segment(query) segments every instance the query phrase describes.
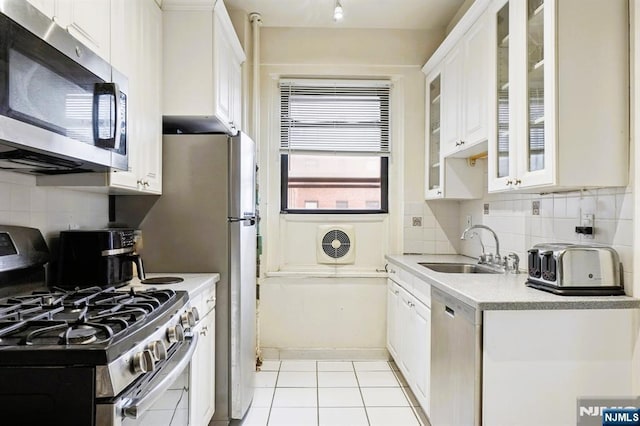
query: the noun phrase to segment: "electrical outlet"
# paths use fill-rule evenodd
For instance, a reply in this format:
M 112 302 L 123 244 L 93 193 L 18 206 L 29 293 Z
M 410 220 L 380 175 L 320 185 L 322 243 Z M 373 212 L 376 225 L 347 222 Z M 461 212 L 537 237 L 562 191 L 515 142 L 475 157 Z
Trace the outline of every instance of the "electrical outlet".
M 465 227 L 467 228 L 471 226 L 472 224 L 472 217 L 471 215 L 467 215 L 466 218 L 466 225 Z
M 415 227 L 421 227 L 422 225 L 422 217 L 412 217 L 412 226 Z
M 593 239 L 594 237 L 595 232 L 594 221 L 594 214 L 582 214 L 581 226 L 584 227 L 588 227 L 592 228 L 592 233 L 590 234 L 582 234 L 582 238 L 589 239 Z
M 540 201 L 532 201 L 532 215 L 540 215 Z
M 483 207 L 484 210 L 484 214 L 487 215 L 489 214 L 489 203 L 485 203 Z

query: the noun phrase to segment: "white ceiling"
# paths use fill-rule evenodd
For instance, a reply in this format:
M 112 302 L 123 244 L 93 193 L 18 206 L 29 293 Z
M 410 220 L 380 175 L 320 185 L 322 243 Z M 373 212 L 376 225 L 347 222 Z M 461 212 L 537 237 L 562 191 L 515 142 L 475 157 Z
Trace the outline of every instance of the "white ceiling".
M 257 12 L 261 14 L 263 26 L 278 27 L 323 27 L 346 28 L 433 29 L 438 29 L 446 27 L 464 2 L 464 0 L 340 0 L 344 11 L 344 19 L 339 22 L 333 22 L 333 10 L 336 0 L 225 0 L 226 5 L 243 10 L 248 13 Z

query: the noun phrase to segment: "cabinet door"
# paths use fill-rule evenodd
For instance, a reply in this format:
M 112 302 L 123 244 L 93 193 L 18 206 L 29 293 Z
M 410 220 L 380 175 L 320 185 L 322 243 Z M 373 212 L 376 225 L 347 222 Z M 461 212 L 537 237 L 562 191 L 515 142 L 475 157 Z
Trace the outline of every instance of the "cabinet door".
M 215 410 L 215 311 L 212 311 L 196 326 L 195 331 L 199 337 L 198 346 L 192 358 L 190 375 L 191 374 L 190 424 L 197 425 L 204 425 L 208 424 Z
M 142 47 L 141 51 L 142 60 L 139 77 L 142 79 L 144 91 L 143 98 L 144 102 L 143 119 L 145 123 L 144 130 L 141 140 L 142 152 L 139 153 L 141 169 L 139 173 L 143 189 L 147 192 L 160 194 L 162 187 L 162 127 L 161 88 L 162 78 L 161 74 L 162 66 L 162 13 L 154 0 L 144 0 L 142 13 L 143 19 Z
M 231 115 L 230 119 L 231 123 L 231 129 L 234 134 L 238 131 L 242 129 L 242 66 L 240 60 L 232 60 L 230 63 L 230 93 Z
M 387 347 L 394 360 L 398 361 L 398 337 L 397 327 L 399 322 L 398 319 L 398 309 L 399 293 L 398 286 L 392 280 L 388 279 L 387 280 Z
M 161 160 L 162 116 L 161 103 L 162 25 L 162 13 L 154 0 L 131 1 L 127 0 L 113 0 L 112 15 L 114 21 L 112 35 L 114 66 L 129 77 L 128 118 L 129 165 L 126 172 L 113 170 L 110 177 L 110 183 L 112 187 L 129 189 L 145 193 L 161 194 Z
M 415 360 L 414 364 L 413 379 L 415 387 L 415 395 L 421 405 L 429 416 L 430 382 L 430 362 L 431 356 L 430 352 L 431 342 L 431 310 L 425 305 L 414 298 L 414 303 L 412 320 L 413 330 L 413 351 Z
M 517 162 L 515 142 L 514 136 L 516 132 L 515 121 L 516 115 L 513 88 L 517 86 L 512 83 L 517 79 L 512 60 L 510 45 L 517 41 L 517 35 L 513 35 L 510 30 L 510 22 L 514 20 L 514 9 L 509 1 L 497 2 L 489 10 L 489 26 L 493 28 L 492 34 L 490 58 L 494 75 L 491 80 L 490 91 L 490 123 L 488 152 L 488 188 L 491 192 L 508 190 L 512 188 L 513 182 L 517 172 Z
M 215 9 L 214 36 L 214 65 L 214 89 L 215 93 L 214 98 L 216 115 L 224 124 L 230 128 L 232 120 L 232 91 L 231 87 L 232 79 L 232 49 L 226 31 L 224 19 L 226 15 L 226 11 L 223 12 L 224 7 L 218 7 Z
M 487 108 L 489 107 L 487 84 L 489 77 L 489 27 L 486 15 L 482 15 L 468 32 L 463 39 L 464 51 L 464 65 L 461 77 L 463 82 L 463 95 L 462 100 L 463 114 L 461 124 L 462 139 L 464 143 L 463 148 L 473 145 L 487 139 L 488 133 Z
M 44 14 L 51 19 L 53 19 L 55 12 L 55 0 L 27 0 L 27 2 L 31 4 Z
M 399 367 L 407 379 L 413 376 L 413 370 L 414 348 L 415 342 L 412 340 L 414 335 L 412 318 L 413 314 L 412 305 L 413 307 L 413 297 L 403 289 L 399 287 L 398 322 L 398 329 L 399 333 L 398 346 L 398 355 Z
M 441 149 L 441 77 L 439 71 L 436 72 L 427 77 L 426 96 L 426 107 L 427 121 L 426 132 L 427 138 L 426 157 L 425 162 L 426 166 L 425 170 L 426 188 L 425 199 L 431 199 L 442 198 L 443 194 L 443 173 Z
M 518 155 L 518 179 L 514 184 L 524 187 L 552 184 L 555 176 L 555 130 L 553 125 L 555 117 L 555 103 L 551 100 L 555 99 L 555 53 L 555 5 L 553 0 L 527 0 L 517 15 L 525 25 L 520 25 L 525 31 L 524 44 L 520 50 L 526 55 L 525 61 L 526 65 L 524 91 L 524 115 L 523 119 L 524 143 Z
M 443 66 L 441 78 L 442 96 L 441 139 L 443 154 L 446 155 L 457 150 L 462 141 L 460 133 L 460 127 L 462 108 L 462 83 L 463 63 L 464 59 L 462 47 L 459 43 L 446 57 L 443 62 Z
M 64 28 L 77 39 L 100 56 L 108 61 L 110 60 L 110 0 L 56 0 L 55 5 L 55 19 L 58 24 Z

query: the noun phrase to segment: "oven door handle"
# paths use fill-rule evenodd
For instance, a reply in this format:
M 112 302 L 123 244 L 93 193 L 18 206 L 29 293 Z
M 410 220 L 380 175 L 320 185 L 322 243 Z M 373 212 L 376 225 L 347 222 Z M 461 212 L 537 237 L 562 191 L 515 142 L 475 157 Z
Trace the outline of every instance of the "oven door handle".
M 158 397 L 164 394 L 166 391 L 175 381 L 179 377 L 190 362 L 198 342 L 198 335 L 195 334 L 186 338 L 191 341 L 187 348 L 182 348 L 173 355 L 179 358 L 176 364 L 168 374 L 159 376 L 158 382 L 141 398 L 132 400 L 130 403 L 123 407 L 123 415 L 128 418 L 137 419 L 155 403 Z

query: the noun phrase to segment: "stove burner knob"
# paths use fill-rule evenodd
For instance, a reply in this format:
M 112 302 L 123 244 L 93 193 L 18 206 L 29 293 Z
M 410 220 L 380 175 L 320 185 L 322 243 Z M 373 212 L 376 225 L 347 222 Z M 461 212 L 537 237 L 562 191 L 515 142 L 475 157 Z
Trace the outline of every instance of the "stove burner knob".
M 150 343 L 146 348 L 152 353 L 155 363 L 167 359 L 167 352 L 166 348 L 164 344 L 161 340 L 157 340 Z
M 195 322 L 194 325 L 200 320 L 199 313 L 196 307 L 191 308 L 191 310 L 193 314 Z
M 171 344 L 185 340 L 184 330 L 182 326 L 179 324 L 168 328 L 166 334 L 167 339 L 169 342 Z
M 155 369 L 155 363 L 153 355 L 150 350 L 145 350 L 135 354 L 133 358 L 131 367 L 134 373 L 144 373 L 152 371 Z
M 181 316 L 181 321 L 180 319 L 182 326 L 186 329 L 188 329 L 194 326 L 195 326 L 196 322 L 195 316 L 193 311 L 191 310 L 184 312 Z

